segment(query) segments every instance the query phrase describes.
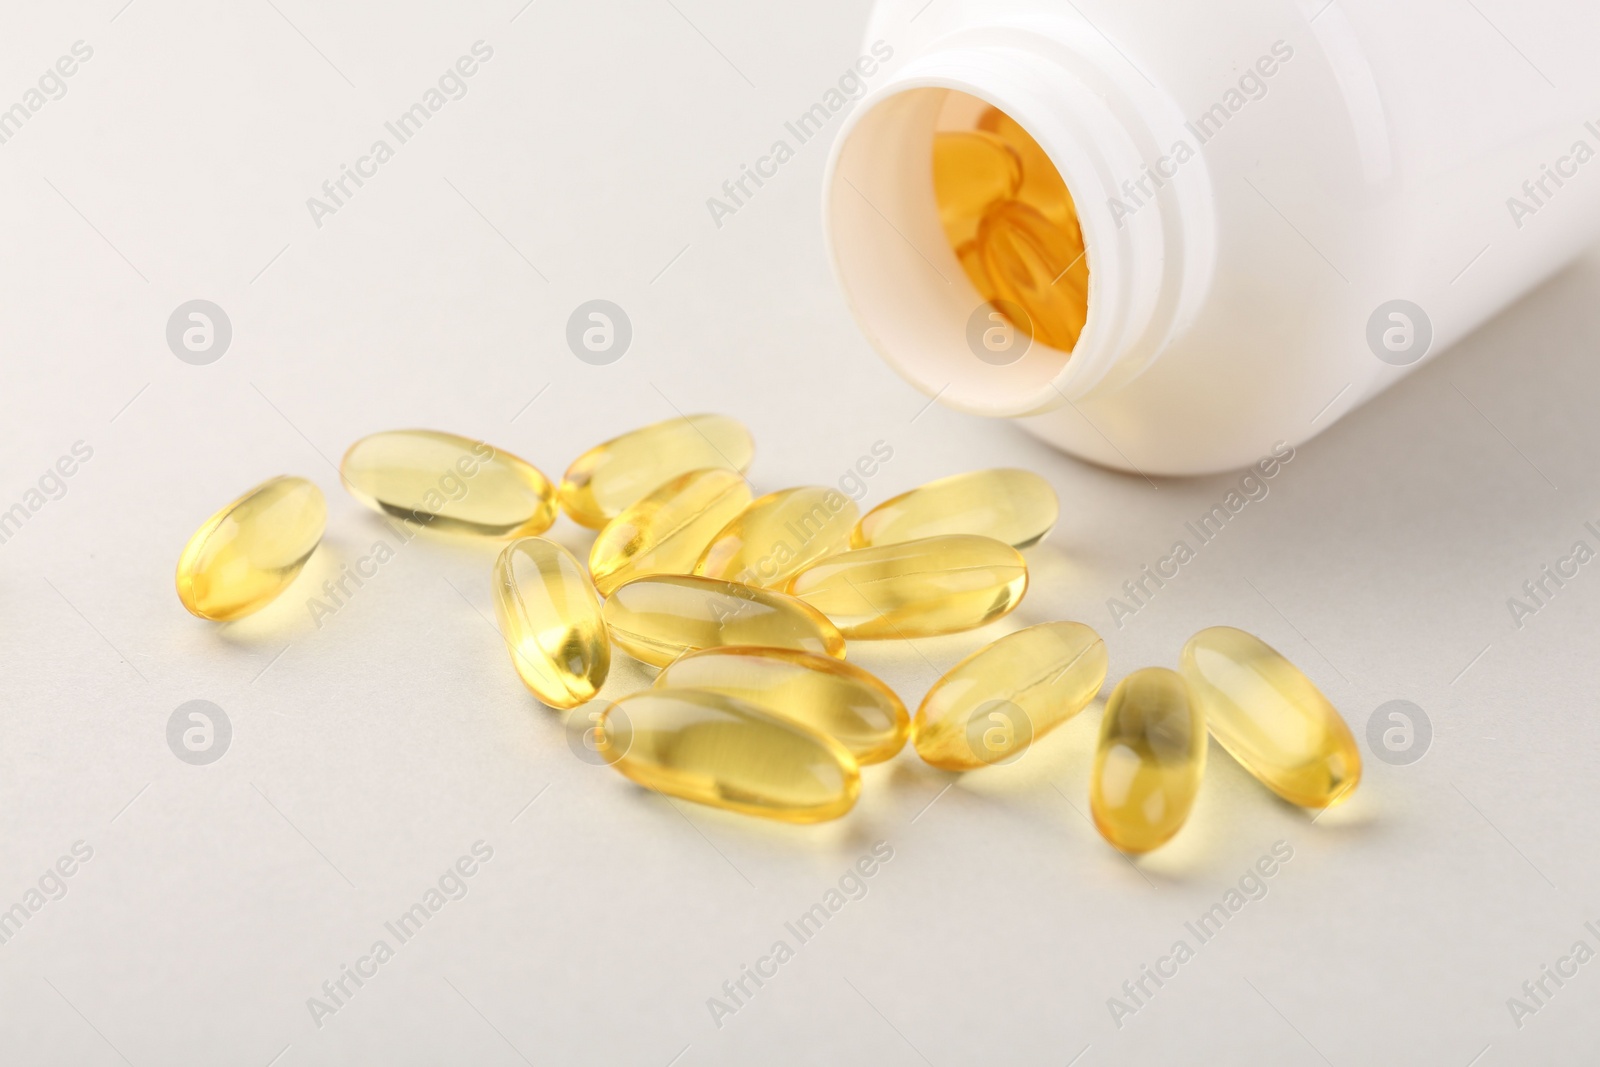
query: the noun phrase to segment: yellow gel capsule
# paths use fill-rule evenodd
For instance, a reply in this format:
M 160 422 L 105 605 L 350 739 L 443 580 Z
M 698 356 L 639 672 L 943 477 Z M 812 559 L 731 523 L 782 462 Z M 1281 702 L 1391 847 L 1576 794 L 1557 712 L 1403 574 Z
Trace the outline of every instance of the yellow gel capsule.
M 492 571 L 495 607 L 514 668 L 522 681 L 545 705 L 568 710 L 593 698 L 605 681 L 610 665 L 610 644 L 602 616 L 599 598 L 580 562 L 562 546 L 542 538 L 530 537 L 511 542 L 499 555 Z
M 1001 638 L 963 659 L 930 688 L 916 714 L 913 731 L 915 749 L 928 764 L 947 770 L 962 771 L 1013 761 L 1036 739 L 1080 713 L 1098 694 L 1106 675 L 1108 660 L 1104 642 L 1092 628 L 1074 621 L 1034 625 Z
M 976 291 L 1031 338 L 1070 353 L 1087 319 L 1090 271 L 1075 205 L 1063 179 L 1041 146 L 1007 114 L 988 106 L 977 121 L 978 130 L 937 133 L 933 148 L 932 181 L 946 239 Z M 1007 162 L 1013 159 L 1021 166 L 1014 172 Z
M 933 142 L 933 181 L 942 225 L 953 248 L 975 238 L 979 220 L 986 209 L 995 201 L 1012 196 L 1019 190 L 1023 180 L 1022 160 L 1014 148 L 994 133 L 975 130 L 936 132 Z
M 732 645 L 795 649 L 844 659 L 846 642 L 837 629 L 823 614 L 790 596 L 722 580 L 684 575 L 662 575 L 636 579 L 615 589 L 602 608 L 612 640 L 631 655 L 658 668 L 693 650 Z
M 888 760 L 901 750 L 908 736 L 910 717 L 899 697 L 875 676 L 853 665 L 831 657 L 785 649 L 734 647 L 707 649 L 683 655 L 667 666 L 655 680 L 655 686 L 709 690 L 727 694 L 798 722 L 840 742 L 862 766 Z
M 992 299 L 1005 311 L 1005 301 L 1022 308 L 1030 321 L 1016 324 L 1037 341 L 1070 353 L 1087 318 L 1087 264 L 1081 237 L 1053 224 L 1034 208 L 1018 201 L 1006 201 L 991 208 L 980 224 L 978 240 L 986 275 L 993 287 Z
M 929 636 L 973 629 L 1008 614 L 1021 600 L 1029 583 L 1026 563 L 1015 549 L 992 538 L 969 535 L 951 535 L 852 550 L 823 560 L 803 571 L 790 581 L 789 591 L 827 616 L 847 638 L 869 639 Z
M 689 471 L 706 468 L 724 468 L 742 473 L 748 469 L 754 457 L 754 443 L 745 425 L 730 417 L 712 414 L 698 414 L 645 426 L 594 447 L 577 458 L 566 471 L 559 491 L 561 507 L 576 523 L 599 530 L 626 509 L 663 484 Z
M 664 484 L 622 512 L 603 528 L 591 547 L 588 566 L 599 591 L 606 596 L 626 581 L 653 574 L 690 574 L 712 538 L 751 503 L 750 487 L 740 474 L 724 469 L 706 469 L 688 472 Z
M 1106 705 L 1091 780 L 1091 807 L 1095 825 L 1106 840 L 1125 853 L 1145 853 L 1169 841 L 1185 823 L 1200 787 L 1204 769 L 1207 743 L 1204 717 L 1190 699 L 1184 680 L 1175 672 L 1164 668 L 1145 668 L 1128 675 L 1116 687 Z
M 1034 208 L 1053 224 L 1072 230 L 1078 227 L 1075 206 L 1067 186 L 1044 150 L 1024 128 L 1004 112 L 991 107 L 978 119 L 979 130 L 995 136 L 1015 152 L 1021 164 L 1021 181 L 1014 194 L 1014 198 Z
M 352 495 L 374 511 L 412 521 L 441 531 L 499 538 L 533 535 L 547 531 L 555 519 L 554 487 L 539 470 L 522 459 L 480 441 L 448 433 L 425 430 L 386 431 L 365 437 L 350 446 L 340 464 L 341 479 Z
M 851 533 L 851 547 L 883 545 L 940 535 L 971 534 L 990 537 L 1021 549 L 1039 542 L 1053 527 L 1060 511 L 1057 496 L 1048 482 L 1034 473 L 1017 469 L 991 469 L 958 474 L 930 482 L 877 505 L 861 518 Z
M 319 543 L 326 525 L 326 501 L 316 485 L 300 477 L 278 476 L 260 484 L 215 513 L 191 537 L 181 553 L 176 572 L 177 593 L 184 607 L 198 617 L 219 621 L 234 620 L 259 610 L 281 594 L 295 579 Z
M 799 487 L 768 494 L 755 500 L 715 536 L 695 566 L 694 573 L 760 587 L 781 589 L 793 575 L 817 560 L 848 548 L 851 528 L 860 513 L 855 503 L 837 490 L 821 487 Z
M 993 301 L 996 297 L 993 281 L 989 277 L 984 263 L 982 250 L 975 237 L 955 246 L 954 250 L 962 269 L 977 291 L 986 300 Z
M 618 700 L 600 717 L 596 748 L 601 757 L 624 775 L 646 787 L 668 795 L 730 811 L 799 824 L 826 821 L 847 814 L 859 796 L 860 778 L 856 761 L 840 743 L 798 723 L 723 693 L 690 689 L 649 689 Z
M 1212 736 L 1253 775 L 1282 798 L 1299 806 L 1323 808 L 1339 803 L 1355 789 L 1361 777 L 1361 758 L 1355 741 L 1340 714 L 1306 676 L 1279 653 L 1253 635 L 1231 627 L 1219 626 L 1199 631 L 1184 645 L 1179 666 L 1193 699 L 1203 713 Z

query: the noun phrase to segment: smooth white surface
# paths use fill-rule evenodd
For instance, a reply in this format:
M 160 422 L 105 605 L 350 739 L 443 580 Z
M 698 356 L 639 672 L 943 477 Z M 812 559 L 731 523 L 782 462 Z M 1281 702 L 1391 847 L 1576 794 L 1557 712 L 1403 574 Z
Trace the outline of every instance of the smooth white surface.
M 1518 630 L 1505 601 L 1600 523 L 1598 260 L 1588 259 L 1311 443 L 1139 613 L 1116 628 L 1105 604 L 1237 481 L 1150 482 L 1075 463 L 1012 426 L 928 406 L 869 351 L 834 290 L 816 218 L 826 141 L 812 140 L 718 230 L 704 202 L 826 92 L 857 54 L 865 12 L 842 4 L 772 8 L 700 2 L 335 10 L 290 0 L 232 5 L 119 0 L 10 14 L 0 35 L 1 103 L 82 38 L 96 54 L 0 153 L 1 505 L 7 507 L 80 438 L 95 455 L 0 553 L 0 907 L 8 906 L 80 838 L 95 855 L 0 951 L 0 1062 L 85 1064 L 964 1063 L 1590 1063 L 1600 963 L 1591 961 L 1518 1031 L 1505 1001 L 1600 922 L 1596 771 L 1600 562 L 1590 563 Z M 1029 555 L 1036 583 L 1016 616 L 982 634 L 850 650 L 911 701 L 976 642 L 1028 621 L 1081 618 L 1105 633 L 1115 678 L 1175 658 L 1192 631 L 1223 622 L 1254 631 L 1304 667 L 1362 736 L 1376 706 L 1403 697 L 1432 717 L 1433 750 L 1409 768 L 1369 761 L 1362 791 L 1316 823 L 1276 802 L 1217 750 L 1192 825 L 1137 868 L 1106 848 L 1083 817 L 1096 708 L 1009 767 L 952 779 L 905 756 L 869 771 L 858 810 L 833 826 L 787 829 L 666 802 L 572 756 L 559 722 L 521 687 L 489 622 L 492 545 L 417 538 L 318 630 L 299 584 L 270 613 L 228 628 L 204 624 L 178 607 L 171 568 L 192 528 L 243 488 L 280 471 L 316 478 L 331 503 L 321 567 L 356 561 L 385 530 L 339 487 L 329 461 L 363 433 L 419 424 L 485 437 L 556 473 L 590 443 L 679 409 L 730 411 L 755 430 L 757 488 L 836 481 L 880 439 L 895 455 L 869 482 L 868 504 L 940 474 L 1002 463 L 1050 477 L 1065 505 L 1059 529 Z M 304 202 L 481 37 L 495 58 L 339 212 L 314 229 Z M 305 1005 L 480 838 L 495 857 L 320 1030 Z M 1280 839 L 1295 858 L 1120 1031 L 1105 1006 Z M 720 1030 L 705 1006 L 880 839 L 895 857 Z M 628 309 L 634 347 L 607 368 L 578 362 L 563 341 L 571 309 L 600 296 Z M 180 363 L 163 338 L 172 309 L 203 296 L 231 314 L 233 348 L 210 367 Z M 205 768 L 181 763 L 166 746 L 167 718 L 189 699 L 214 700 L 233 721 L 232 748 Z M 1562 45 L 1556 31 L 1479 0 L 1529 55 Z M 646 673 L 620 656 L 611 692 L 642 684 Z M 590 535 L 563 521 L 558 539 L 580 549 Z

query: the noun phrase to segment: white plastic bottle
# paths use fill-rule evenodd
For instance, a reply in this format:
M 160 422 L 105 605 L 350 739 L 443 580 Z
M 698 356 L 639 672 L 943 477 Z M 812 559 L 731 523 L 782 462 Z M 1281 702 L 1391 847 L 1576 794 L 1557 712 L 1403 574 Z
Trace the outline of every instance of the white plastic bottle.
M 1149 473 L 1192 474 L 1245 466 L 1278 442 L 1300 443 L 1456 340 L 1576 256 L 1600 234 L 1600 7 L 1591 0 L 1225 0 L 1205 5 L 1139 0 L 877 0 L 866 40 L 887 42 L 894 54 L 841 129 L 825 177 L 824 220 L 838 278 L 861 327 L 886 360 L 921 391 L 963 412 L 1018 418 L 1036 435 L 1092 462 Z M 963 273 L 940 228 L 929 169 L 934 126 L 948 120 L 951 90 L 999 108 L 1027 129 L 1052 160 L 1075 200 L 1090 271 L 1087 321 L 1071 355 L 1036 343 L 1018 357 L 984 350 L 984 302 Z

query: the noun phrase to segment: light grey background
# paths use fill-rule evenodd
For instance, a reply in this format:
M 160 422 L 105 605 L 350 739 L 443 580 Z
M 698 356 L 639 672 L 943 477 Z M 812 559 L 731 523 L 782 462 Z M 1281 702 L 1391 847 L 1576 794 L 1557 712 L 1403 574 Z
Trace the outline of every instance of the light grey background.
M 1138 614 L 1115 626 L 1106 603 L 1237 481 L 1147 482 L 1069 461 L 1010 426 L 931 408 L 879 363 L 850 322 L 825 263 L 816 210 L 826 139 L 814 140 L 718 229 L 704 203 L 827 89 L 858 53 L 865 6 L 662 0 L 332 7 L 295 0 L 98 0 L 11 9 L 0 26 L 0 108 L 81 39 L 94 55 L 0 152 L 0 510 L 82 440 L 94 454 L 0 551 L 0 909 L 17 902 L 79 840 L 94 854 L 0 951 L 0 1062 L 92 1064 L 780 1063 L 1592 1063 L 1600 962 L 1590 962 L 1518 1029 L 1505 1002 L 1597 925 L 1596 650 L 1600 563 L 1592 563 L 1518 629 L 1506 601 L 1600 522 L 1596 463 L 1600 261 L 1586 260 L 1308 446 Z M 418 537 L 318 628 L 306 607 L 319 582 L 390 534 L 340 489 L 332 463 L 361 434 L 408 425 L 454 430 L 515 450 L 554 475 L 589 444 L 641 423 L 697 409 L 738 414 L 757 434 L 757 488 L 835 481 L 879 440 L 894 456 L 870 481 L 868 503 L 934 476 L 1000 463 L 1049 476 L 1064 502 L 1060 527 L 1030 555 L 1035 585 L 1017 615 L 986 633 L 850 650 L 914 704 L 941 668 L 1015 624 L 1074 617 L 1103 630 L 1114 673 L 1174 661 L 1191 631 L 1224 622 L 1255 631 L 1304 667 L 1363 737 L 1374 708 L 1413 700 L 1433 721 L 1432 750 L 1410 767 L 1375 761 L 1352 802 L 1316 821 L 1275 801 L 1216 749 L 1192 823 L 1170 847 L 1134 865 L 1106 847 L 1084 817 L 1098 705 L 1012 765 L 955 779 L 902 757 L 868 772 L 856 812 L 831 826 L 786 828 L 665 801 L 572 756 L 559 719 L 520 687 L 489 619 L 491 545 Z M 315 478 L 331 503 L 327 538 L 307 576 L 266 613 L 221 627 L 183 613 L 171 577 L 183 541 L 223 501 L 278 472 Z M 305 205 L 479 39 L 495 50 L 468 86 L 319 229 Z M 1106 1003 L 1151 964 L 1279 840 L 1294 859 L 1120 1029 Z M 894 858 L 734 1015 L 715 1025 L 707 1005 L 880 840 Z M 320 1028 L 307 1005 L 481 839 L 494 858 Z M 632 349 L 609 367 L 581 363 L 564 345 L 568 313 L 591 298 L 616 301 L 633 320 Z M 189 299 L 212 299 L 231 316 L 232 348 L 208 367 L 181 363 L 165 345 L 167 316 Z M 232 747 L 210 766 L 183 763 L 166 744 L 173 709 L 200 698 L 226 710 Z M 607 694 L 644 684 L 646 671 L 622 657 Z M 578 549 L 589 536 L 563 519 L 552 535 Z

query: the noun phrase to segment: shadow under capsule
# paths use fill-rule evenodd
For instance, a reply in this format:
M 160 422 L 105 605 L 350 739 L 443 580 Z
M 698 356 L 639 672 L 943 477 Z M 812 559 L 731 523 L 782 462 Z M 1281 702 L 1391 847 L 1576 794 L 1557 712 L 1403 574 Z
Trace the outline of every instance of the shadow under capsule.
M 611 784 L 624 792 L 630 801 L 656 813 L 665 821 L 675 824 L 684 821 L 710 843 L 778 843 L 788 850 L 796 849 L 821 854 L 853 855 L 885 837 L 883 825 L 875 818 L 867 817 L 857 808 L 837 818 L 813 823 L 794 823 L 736 812 L 671 796 L 616 773 Z
M 1304 808 L 1284 800 L 1261 783 L 1214 740 L 1209 740 L 1205 777 L 1189 820 L 1170 842 L 1142 856 L 1126 857 L 1144 873 L 1179 880 L 1232 878 L 1241 840 L 1265 847 L 1280 838 L 1296 845 L 1310 839 L 1369 834 L 1382 825 L 1375 805 L 1366 802 L 1360 785 L 1338 804 L 1326 809 Z
M 319 628 L 317 615 L 312 609 L 313 602 L 320 597 L 323 584 L 340 577 L 340 566 L 346 559 L 349 548 L 324 538 L 288 587 L 263 608 L 244 617 L 215 624 L 212 631 L 218 640 L 238 648 L 258 651 L 270 648 L 275 652 L 285 641 L 294 641 L 313 633 Z
M 910 818 L 917 822 L 936 803 L 945 803 L 946 793 L 959 793 L 966 802 L 979 804 L 1015 818 L 1037 814 L 1038 808 L 1032 801 L 1047 794 L 1065 796 L 1058 780 L 1065 770 L 1073 767 L 1086 782 L 1093 748 L 1094 727 L 1076 728 L 1076 717 L 1030 743 L 1025 749 L 992 764 L 959 771 L 946 770 L 924 762 L 910 742 L 894 759 L 882 767 L 888 790 L 905 798 L 900 807 L 913 813 Z
M 1029 588 L 1012 617 L 1020 615 L 1029 620 L 1021 625 L 1030 625 L 1035 622 L 1054 621 L 1057 617 L 1040 606 L 1041 593 L 1054 593 L 1083 588 L 1090 569 L 1087 565 L 1089 549 L 1086 545 L 1083 551 L 1070 551 L 1047 536 L 1045 540 L 1021 550 L 1028 566 Z M 1039 609 L 1041 617 L 1035 618 L 1028 611 L 1030 601 Z

